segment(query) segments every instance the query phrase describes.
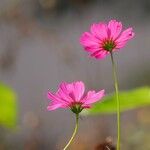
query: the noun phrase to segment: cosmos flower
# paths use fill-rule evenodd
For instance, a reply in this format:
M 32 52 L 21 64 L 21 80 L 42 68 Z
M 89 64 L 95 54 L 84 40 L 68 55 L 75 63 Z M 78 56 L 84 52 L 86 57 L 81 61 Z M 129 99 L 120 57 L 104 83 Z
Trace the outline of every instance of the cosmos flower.
M 49 110 L 54 110 L 60 108 L 70 108 L 74 113 L 78 114 L 85 108 L 90 108 L 92 103 L 94 103 L 100 100 L 104 95 L 104 90 L 102 90 L 96 93 L 95 91 L 89 91 L 86 95 L 84 94 L 85 90 L 85 87 L 83 82 L 81 81 L 76 81 L 78 82 L 68 83 L 61 83 L 58 90 L 55 94 L 49 91 L 47 94 L 47 98 L 51 100 L 48 107 L 46 108 Z
M 108 24 L 106 24 L 102 22 L 95 24 L 92 25 L 90 29 L 90 32 L 84 32 L 81 37 L 80 40 L 80 42 L 83 46 L 86 51 L 90 53 L 91 56 L 96 58 L 97 59 L 101 59 L 107 57 L 105 56 L 111 52 L 112 52 L 124 47 L 126 45 L 127 41 L 134 37 L 134 33 L 132 30 L 132 28 L 129 28 L 125 30 L 122 32 L 122 23 L 115 20 L 111 20 Z

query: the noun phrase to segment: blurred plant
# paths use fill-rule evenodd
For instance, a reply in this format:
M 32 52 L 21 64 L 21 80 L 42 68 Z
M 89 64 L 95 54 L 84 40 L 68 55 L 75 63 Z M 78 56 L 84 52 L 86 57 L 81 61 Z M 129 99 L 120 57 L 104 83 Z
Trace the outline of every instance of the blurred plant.
M 79 14 L 79 12 L 83 11 L 87 5 L 93 4 L 97 1 L 95 0 L 37 0 L 40 9 L 38 10 L 37 10 L 39 15 L 40 12 L 40 16 L 48 17 L 49 16 L 53 16 L 53 18 L 56 14 L 57 17 L 64 15 L 65 13 L 72 12 Z
M 134 37 L 134 33 L 132 30 L 132 28 L 129 28 L 125 30 L 122 32 L 122 23 L 115 20 L 111 20 L 108 24 L 101 22 L 97 24 L 93 24 L 91 27 L 91 32 L 87 32 L 83 33 L 80 39 L 80 42 L 83 46 L 86 51 L 89 52 L 91 57 L 95 57 L 97 59 L 101 59 L 105 58 L 109 53 L 111 57 L 112 68 L 113 70 L 114 85 L 116 93 L 117 109 L 117 150 L 120 150 L 120 136 L 121 132 L 120 125 L 120 103 L 119 96 L 118 83 L 116 66 L 113 55 L 113 51 L 114 52 L 119 49 L 124 47 L 126 45 L 127 41 L 133 38 Z
M 136 111 L 136 116 L 135 116 L 137 120 L 136 121 L 136 128 L 135 125 L 131 122 L 130 122 L 124 125 L 128 129 L 123 131 L 124 133 L 123 140 L 124 146 L 124 150 L 128 149 L 137 150 L 149 150 L 150 148 L 150 143 L 149 145 L 150 137 L 150 133 L 149 135 L 150 127 L 150 123 L 149 116 L 150 112 L 149 107 L 145 107 L 143 108 L 137 110 L 139 111 Z
M 5 71 L 6 69 L 6 71 L 12 68 L 15 62 L 16 58 L 16 50 L 14 46 L 10 44 L 10 42 L 8 42 L 9 44 L 7 46 L 4 53 L 1 54 L 0 59 L 0 69 Z
M 17 116 L 17 108 L 16 95 L 14 91 L 9 87 L 6 85 L 2 83 L 0 83 L 0 126 L 7 128 L 11 128 L 16 126 Z
M 137 108 L 142 107 L 149 105 L 150 105 L 150 87 L 141 87 L 139 88 L 134 89 L 127 91 L 119 92 L 119 97 L 121 101 L 120 102 L 120 110 L 121 112 L 126 111 Z M 116 101 L 115 94 L 110 94 L 112 95 L 105 96 L 103 99 L 102 103 L 97 103 L 94 105 L 93 105 L 92 109 L 86 110 L 81 114 L 85 115 L 93 115 L 102 114 L 104 113 L 109 114 L 116 113 L 116 109 L 115 104 L 116 106 Z
M 112 140 L 111 137 L 108 137 L 104 142 L 100 143 L 96 146 L 95 150 L 116 150 L 115 146 L 112 144 Z

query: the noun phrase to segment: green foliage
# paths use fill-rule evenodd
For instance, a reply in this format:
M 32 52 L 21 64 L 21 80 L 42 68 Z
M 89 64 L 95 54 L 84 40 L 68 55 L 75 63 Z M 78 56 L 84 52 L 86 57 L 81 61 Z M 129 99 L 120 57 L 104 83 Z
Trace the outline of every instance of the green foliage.
M 17 107 L 16 96 L 13 90 L 9 87 L 1 83 L 0 84 L 0 126 L 1 126 L 9 128 L 15 127 L 17 118 Z
M 150 105 L 150 87 L 143 87 L 139 88 L 132 90 L 121 92 L 119 92 L 120 106 L 121 112 L 140 107 Z M 101 100 L 103 101 L 96 103 L 91 109 L 87 109 L 81 114 L 86 115 L 91 115 L 109 113 L 109 114 L 116 113 L 116 99 L 115 94 L 111 94 L 113 95 L 106 96 Z

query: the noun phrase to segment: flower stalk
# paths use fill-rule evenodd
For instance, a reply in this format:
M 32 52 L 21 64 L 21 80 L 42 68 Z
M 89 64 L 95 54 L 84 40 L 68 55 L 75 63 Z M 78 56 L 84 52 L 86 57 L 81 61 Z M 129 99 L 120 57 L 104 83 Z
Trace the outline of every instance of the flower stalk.
M 76 114 L 76 123 L 73 134 L 72 135 L 69 141 L 66 146 L 65 146 L 63 150 L 67 150 L 68 146 L 69 147 L 73 140 L 76 134 L 78 129 L 78 126 L 79 122 L 78 124 L 79 120 L 78 122 L 79 118 L 79 114 Z
M 114 83 L 116 95 L 117 107 L 117 150 L 120 150 L 120 139 L 121 129 L 120 124 L 121 120 L 120 117 L 121 119 L 120 114 L 120 102 L 119 97 L 118 82 L 117 73 L 116 69 L 116 65 L 114 61 L 113 54 L 112 50 L 110 53 L 112 65 L 113 73 Z

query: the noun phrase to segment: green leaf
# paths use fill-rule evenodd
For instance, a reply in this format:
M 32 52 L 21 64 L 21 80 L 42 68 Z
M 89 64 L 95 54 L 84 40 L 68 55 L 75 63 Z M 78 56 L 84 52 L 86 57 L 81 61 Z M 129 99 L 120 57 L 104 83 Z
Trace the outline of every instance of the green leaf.
M 144 106 L 150 105 L 150 87 L 143 87 L 139 88 L 132 90 L 121 92 L 119 92 L 120 106 L 120 108 L 121 112 L 137 108 Z M 115 113 L 116 113 L 116 99 L 115 94 L 111 94 L 113 95 L 106 96 L 99 102 L 93 105 L 94 106 L 90 109 L 87 109 L 81 114 L 86 115 L 92 115 L 104 113 L 110 113 L 108 114 Z
M 9 128 L 15 127 L 17 118 L 17 108 L 16 95 L 14 91 L 9 87 L 1 83 L 0 84 L 0 126 L 6 127 Z

